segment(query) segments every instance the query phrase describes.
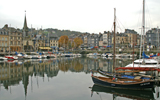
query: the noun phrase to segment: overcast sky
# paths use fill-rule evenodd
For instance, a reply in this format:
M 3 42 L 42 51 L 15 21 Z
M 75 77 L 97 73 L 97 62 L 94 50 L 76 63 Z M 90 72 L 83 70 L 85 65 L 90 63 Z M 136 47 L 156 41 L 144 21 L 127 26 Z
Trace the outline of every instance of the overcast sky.
M 117 24 L 117 31 L 122 32 L 124 32 L 124 29 L 128 28 L 129 29 L 133 29 L 139 32 L 142 25 L 142 12 L 143 0 L 1 0 L 0 5 L 0 28 L 1 28 L 6 24 L 11 25 L 11 27 L 20 28 L 20 30 L 23 26 L 24 22 L 25 10 L 26 10 L 27 23 L 29 28 L 30 28 L 32 24 L 32 27 L 38 29 L 42 27 L 43 29 L 48 28 L 56 28 L 62 30 L 66 30 L 85 32 L 93 33 L 97 33 L 107 31 L 112 31 L 113 29 L 114 13 L 114 8 L 116 8 Z M 153 28 L 159 26 L 160 24 L 159 17 L 160 19 L 160 0 L 146 0 L 146 25 L 147 29 Z

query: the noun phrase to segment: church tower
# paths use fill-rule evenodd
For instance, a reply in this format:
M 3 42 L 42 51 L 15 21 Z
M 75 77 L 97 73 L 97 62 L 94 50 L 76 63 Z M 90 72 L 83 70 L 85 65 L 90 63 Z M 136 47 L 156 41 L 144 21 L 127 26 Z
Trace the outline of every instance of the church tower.
M 28 36 L 28 30 L 29 32 L 27 25 L 26 14 L 26 10 L 25 12 L 25 16 L 23 29 L 23 36 L 26 37 Z

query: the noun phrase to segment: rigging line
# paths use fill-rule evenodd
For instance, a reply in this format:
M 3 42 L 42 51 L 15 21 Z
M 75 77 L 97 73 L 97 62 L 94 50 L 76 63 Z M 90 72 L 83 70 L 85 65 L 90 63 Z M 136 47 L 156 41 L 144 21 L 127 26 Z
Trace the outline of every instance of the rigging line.
M 122 30 L 118 22 L 117 23 L 117 33 L 119 28 L 122 33 Z
M 119 19 L 118 18 L 117 16 L 117 22 L 119 26 L 120 26 L 118 22 L 120 22 L 120 23 L 124 29 L 126 29 Z
M 114 24 L 112 24 L 111 31 L 112 34 L 113 32 L 113 28 Z

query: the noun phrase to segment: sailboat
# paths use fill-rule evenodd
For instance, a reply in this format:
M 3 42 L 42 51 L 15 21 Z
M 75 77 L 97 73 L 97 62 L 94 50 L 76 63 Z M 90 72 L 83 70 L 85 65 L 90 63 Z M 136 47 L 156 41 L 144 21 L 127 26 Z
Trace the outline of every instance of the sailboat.
M 106 87 L 117 88 L 132 89 L 150 89 L 154 88 L 154 84 L 155 84 L 154 80 L 150 80 L 136 79 L 122 79 L 116 78 L 115 74 L 112 79 L 112 77 L 111 77 L 94 76 L 93 74 L 92 74 L 91 76 L 94 83 L 95 84 Z M 115 66 L 115 39 L 116 23 L 116 17 L 114 14 L 114 40 L 113 55 L 113 70 Z M 114 7 L 114 12 L 116 12 L 116 10 Z
M 142 23 L 143 37 L 143 39 L 141 37 L 141 42 L 143 40 L 143 50 L 142 55 L 143 59 L 141 59 L 141 55 L 140 54 L 140 59 L 135 60 L 134 62 L 125 66 L 127 70 L 129 68 L 134 68 L 132 67 L 137 68 L 137 67 L 140 68 L 159 68 L 159 64 L 158 60 L 152 59 L 147 59 L 150 57 L 146 56 L 146 55 L 144 51 L 144 41 L 145 27 L 145 0 L 143 0 L 143 13 L 142 17 L 143 15 Z M 139 49 L 141 50 L 141 48 Z M 141 51 L 139 52 L 141 53 Z

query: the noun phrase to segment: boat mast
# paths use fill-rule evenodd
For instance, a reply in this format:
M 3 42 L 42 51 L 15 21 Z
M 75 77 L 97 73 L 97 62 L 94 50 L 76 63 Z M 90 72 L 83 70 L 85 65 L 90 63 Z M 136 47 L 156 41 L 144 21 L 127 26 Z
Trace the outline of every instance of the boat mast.
M 144 51 L 144 43 L 145 45 L 144 41 L 145 29 L 145 0 L 143 0 L 143 9 L 142 22 L 143 35 L 143 53 Z M 143 56 L 143 58 L 144 58 L 144 57 Z
M 11 30 L 11 26 L 10 24 L 9 33 L 9 56 L 10 54 L 10 38 Z
M 114 24 L 113 22 L 114 26 L 114 39 L 113 44 L 114 42 L 113 51 L 113 72 L 115 68 L 115 39 L 116 27 L 116 8 L 114 8 Z
M 159 27 L 157 25 L 157 35 L 158 39 L 157 46 L 157 54 L 159 51 L 159 30 L 158 32 Z
M 32 42 L 32 23 L 31 25 L 31 31 L 30 38 Z M 33 51 L 31 47 L 34 45 L 30 46 L 30 52 Z

